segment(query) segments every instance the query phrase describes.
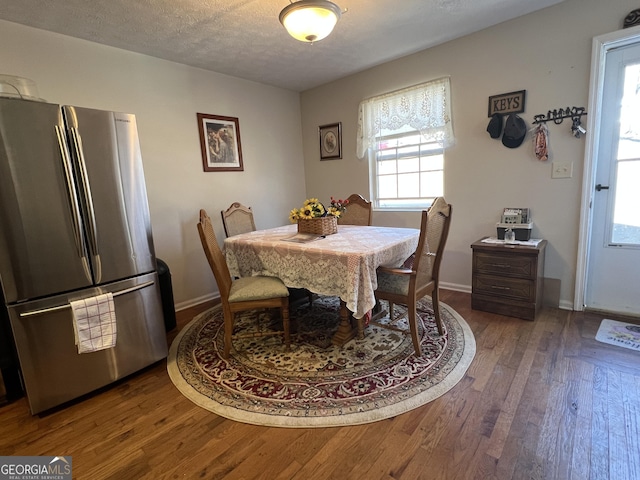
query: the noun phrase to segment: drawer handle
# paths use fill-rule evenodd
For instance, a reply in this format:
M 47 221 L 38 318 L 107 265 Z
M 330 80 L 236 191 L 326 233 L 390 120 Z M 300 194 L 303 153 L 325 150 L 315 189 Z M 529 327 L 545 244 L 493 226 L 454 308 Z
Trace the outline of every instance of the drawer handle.
M 497 264 L 493 263 L 495 264 L 489 264 L 494 267 L 505 268 L 510 268 L 510 265 L 508 264 Z
M 510 290 L 510 287 L 501 286 L 493 285 L 491 287 L 492 289 L 503 290 L 507 291 Z

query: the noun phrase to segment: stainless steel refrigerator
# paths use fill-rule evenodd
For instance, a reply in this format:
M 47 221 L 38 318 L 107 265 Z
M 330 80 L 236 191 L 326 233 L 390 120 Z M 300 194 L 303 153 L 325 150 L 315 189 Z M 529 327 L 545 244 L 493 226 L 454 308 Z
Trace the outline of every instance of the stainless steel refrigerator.
M 166 357 L 167 345 L 135 115 L 11 98 L 0 98 L 0 276 L 3 314 L 9 318 L 19 362 L 19 366 L 31 412 L 36 414 L 98 389 Z M 74 342 L 73 315 L 69 302 L 112 292 L 117 323 L 116 347 L 80 354 Z

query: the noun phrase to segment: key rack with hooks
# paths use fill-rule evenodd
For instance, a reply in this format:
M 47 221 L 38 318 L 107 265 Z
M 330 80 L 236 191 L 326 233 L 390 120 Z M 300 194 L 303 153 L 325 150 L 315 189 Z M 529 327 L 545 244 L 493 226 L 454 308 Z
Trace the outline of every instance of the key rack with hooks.
M 580 122 L 582 116 L 587 114 L 584 107 L 568 107 L 565 109 L 561 108 L 559 109 L 549 110 L 546 115 L 542 114 L 538 115 L 534 115 L 534 124 L 544 123 L 552 121 L 556 124 L 561 124 L 565 118 L 572 118 L 575 122 L 576 118 Z
M 575 107 L 550 110 L 545 114 L 534 115 L 534 120 L 533 124 L 539 124 L 548 122 L 552 122 L 558 125 L 562 123 L 565 118 L 571 118 L 573 123 L 571 129 L 573 135 L 577 138 L 586 133 L 586 131 L 581 124 L 581 117 L 587 114 L 584 107 Z

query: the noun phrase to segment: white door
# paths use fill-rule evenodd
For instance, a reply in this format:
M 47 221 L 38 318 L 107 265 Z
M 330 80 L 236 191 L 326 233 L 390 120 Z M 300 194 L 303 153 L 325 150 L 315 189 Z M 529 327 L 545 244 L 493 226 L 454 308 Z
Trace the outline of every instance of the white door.
M 640 314 L 640 43 L 609 50 L 606 54 L 602 97 L 600 125 L 597 151 L 595 155 L 595 173 L 592 196 L 592 223 L 585 294 L 585 308 L 629 314 Z

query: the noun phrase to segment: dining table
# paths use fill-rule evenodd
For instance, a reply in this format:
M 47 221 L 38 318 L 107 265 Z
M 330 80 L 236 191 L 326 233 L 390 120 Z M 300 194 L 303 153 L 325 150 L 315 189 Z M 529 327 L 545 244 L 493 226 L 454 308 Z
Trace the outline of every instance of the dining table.
M 399 266 L 414 253 L 417 247 L 420 233 L 420 229 L 399 227 L 339 225 L 336 233 L 325 236 L 298 232 L 296 224 L 254 231 L 225 238 L 223 249 L 228 267 L 232 276 L 241 277 L 262 275 L 279 277 L 288 288 L 303 288 L 320 295 L 340 297 L 341 311 L 339 327 L 332 340 L 335 345 L 342 345 L 356 336 L 362 339 L 364 326 L 376 305 L 375 292 L 377 285 L 376 269 L 380 266 L 392 267 Z M 356 330 L 351 323 L 350 318 L 356 319 Z

